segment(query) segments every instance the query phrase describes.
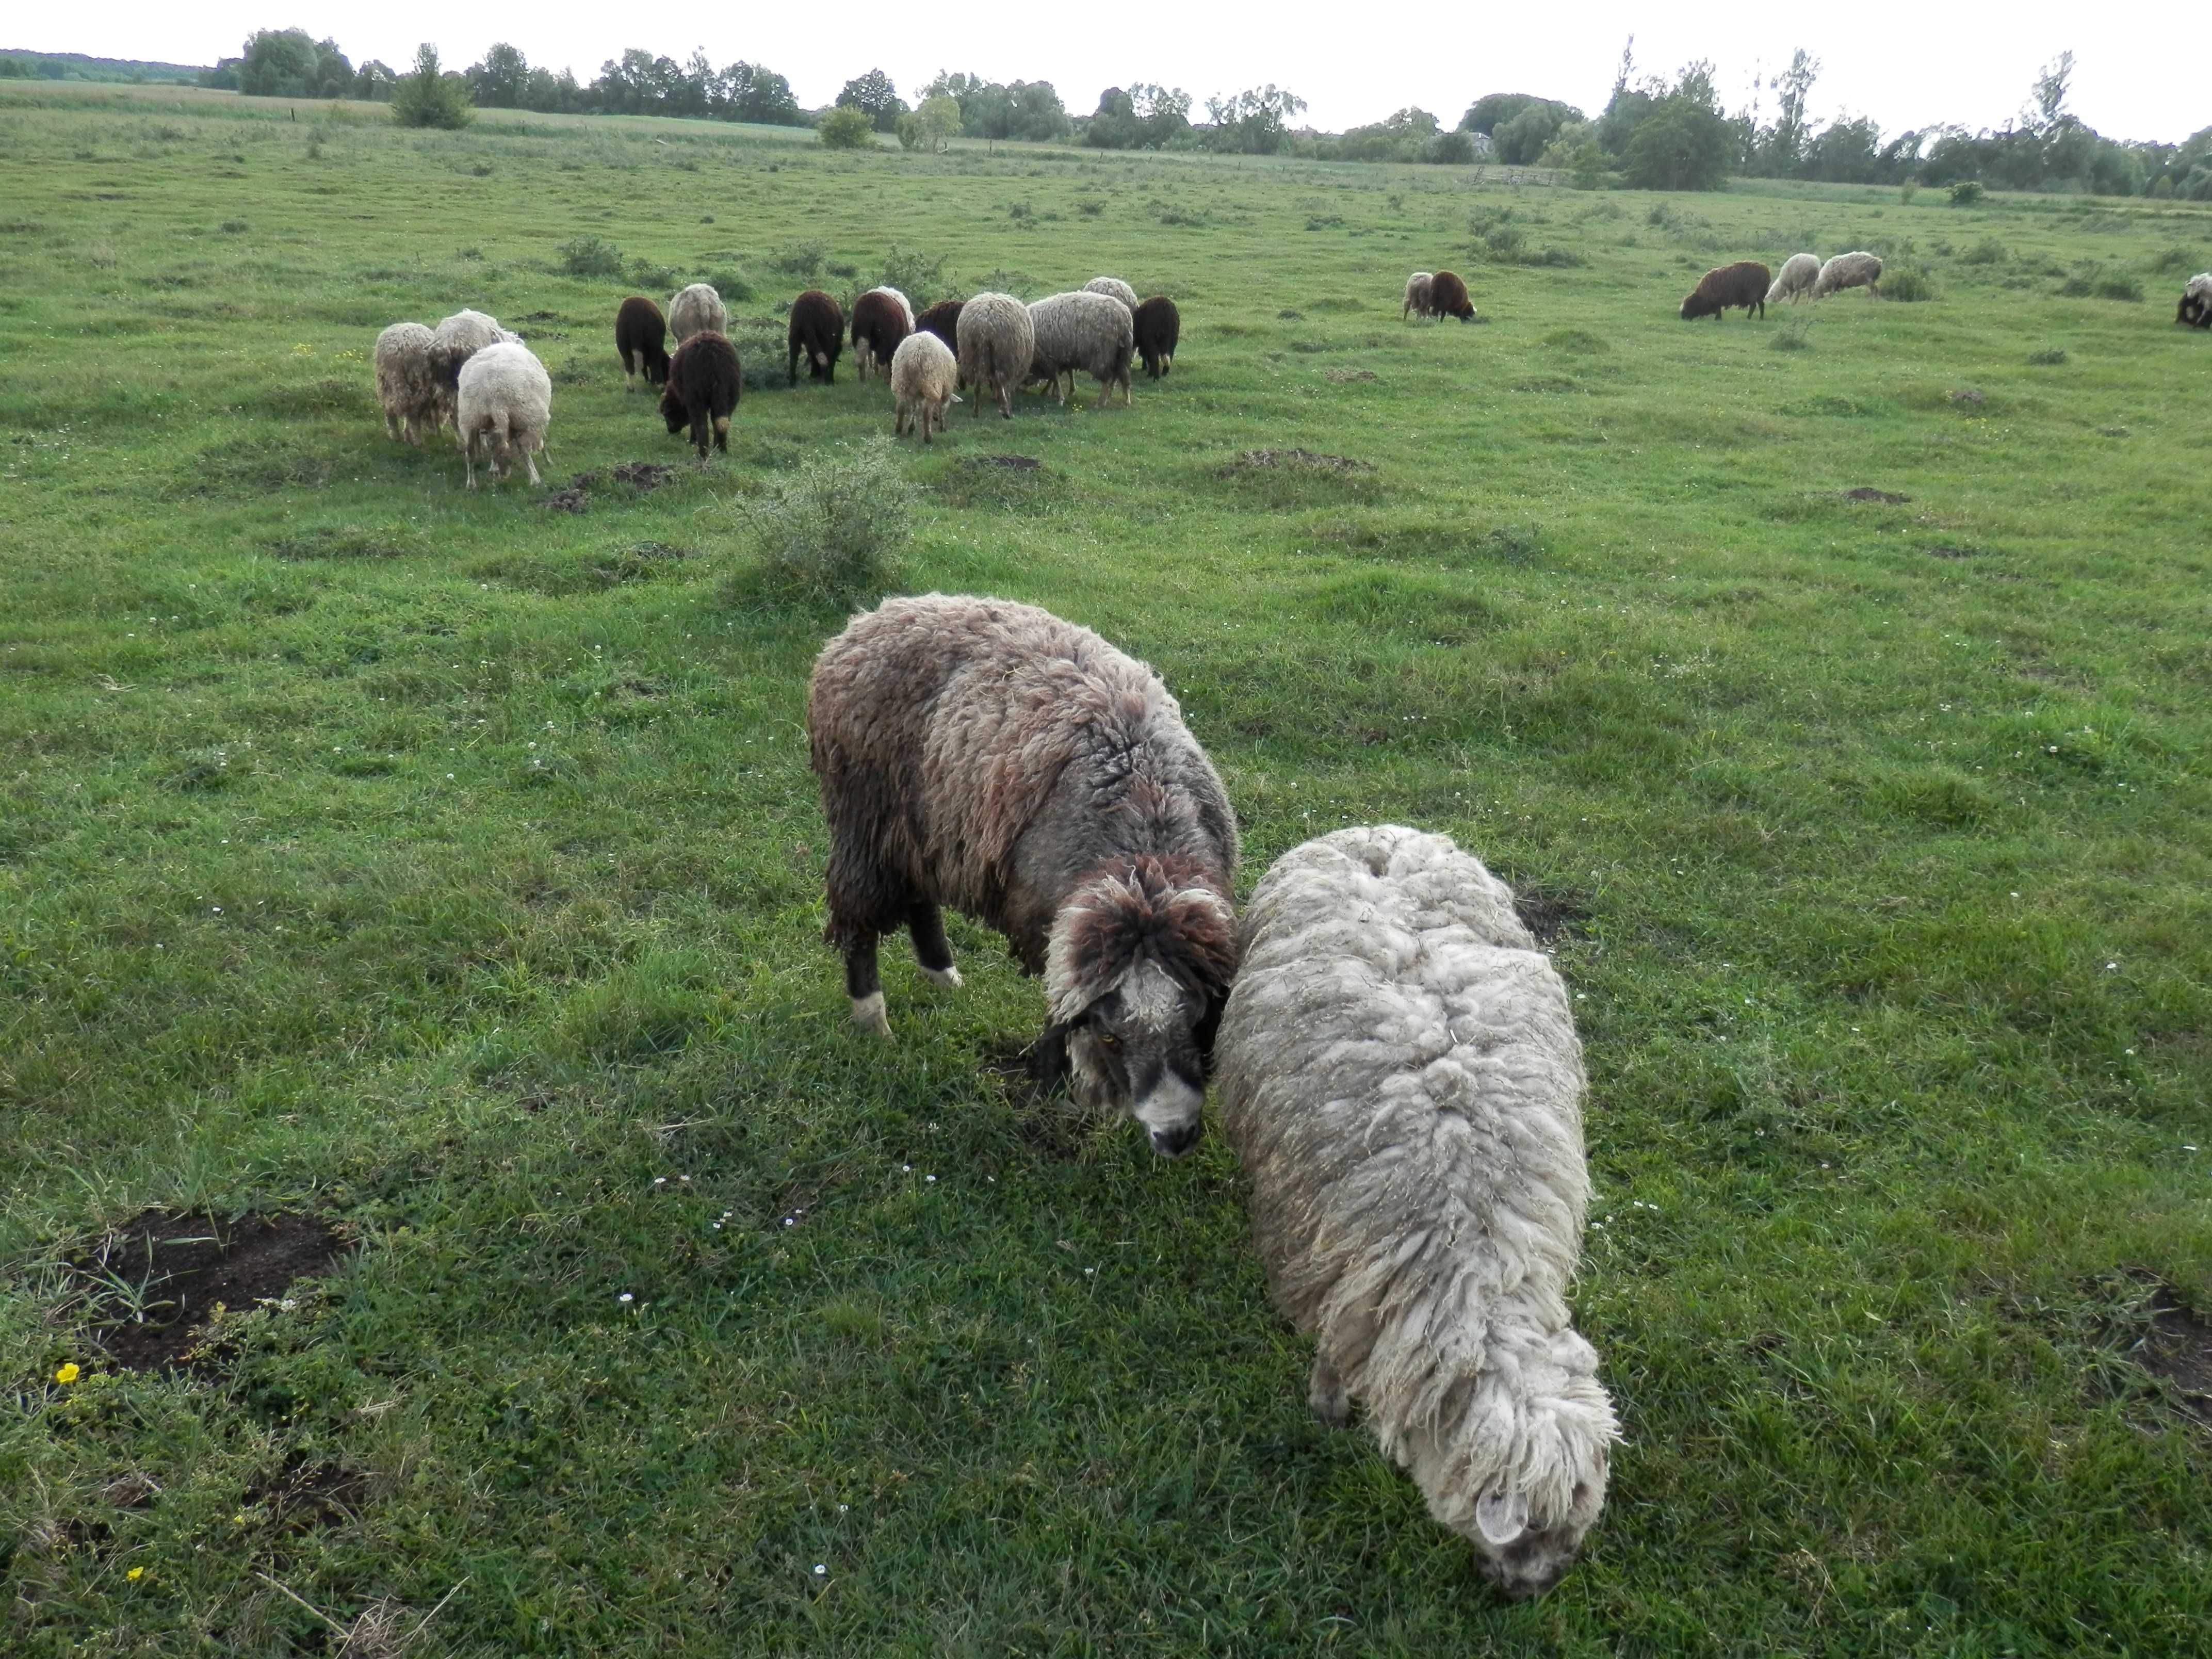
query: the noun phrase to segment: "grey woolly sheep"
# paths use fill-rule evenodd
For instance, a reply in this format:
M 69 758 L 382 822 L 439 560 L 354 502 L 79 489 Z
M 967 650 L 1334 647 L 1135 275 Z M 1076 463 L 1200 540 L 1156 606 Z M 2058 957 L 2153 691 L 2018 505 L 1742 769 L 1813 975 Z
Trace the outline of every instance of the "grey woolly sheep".
M 806 724 L 829 834 L 827 941 L 842 953 L 854 1021 L 889 1036 L 876 958 L 878 937 L 907 926 L 922 969 L 940 985 L 959 984 L 939 908 L 947 903 L 1003 933 L 1025 971 L 1044 975 L 1049 1020 L 1034 1050 L 1040 1077 L 1053 1081 L 1071 1068 L 1079 1099 L 1136 1116 L 1158 1152 L 1178 1156 L 1196 1140 L 1214 1029 L 1236 969 L 1231 888 L 1237 847 L 1235 819 L 1221 781 L 1158 675 L 1094 634 L 1034 607 L 992 599 L 935 594 L 892 599 L 856 618 L 821 652 L 810 682 Z
M 2212 328 L 2212 271 L 2197 274 L 2189 280 L 2177 309 L 2176 322 L 2201 329 Z
M 549 375 L 538 358 L 519 342 L 500 342 L 473 353 L 459 372 L 456 434 L 464 453 L 468 489 L 474 489 L 474 459 L 481 440 L 493 478 L 501 478 L 507 473 L 514 451 L 522 453 L 533 486 L 542 483 L 532 457 L 543 449 L 550 417 L 551 386 Z
M 377 398 L 386 419 L 389 435 L 419 446 L 424 432 L 434 432 L 452 410 L 434 368 L 432 357 L 434 335 L 428 326 L 407 321 L 386 327 L 378 337 L 373 356 Z
M 1120 301 L 1133 313 L 1139 301 L 1133 287 L 1121 278 L 1107 276 L 1094 276 L 1085 284 L 1083 291 L 1103 294 Z
M 1786 299 L 1794 302 L 1811 292 L 1821 270 L 1821 262 L 1817 255 L 1810 252 L 1797 252 L 1786 260 L 1764 298 L 1769 306 Z
M 894 436 L 903 434 L 909 423 L 918 423 L 924 444 L 931 442 L 933 428 L 943 428 L 950 404 L 961 401 L 955 390 L 958 368 L 953 351 L 933 332 L 917 330 L 900 343 L 890 361 L 889 374 L 895 409 Z
M 1050 379 L 1060 403 L 1065 406 L 1073 394 L 1076 371 L 1091 373 L 1100 384 L 1099 406 L 1103 406 L 1116 384 L 1124 391 L 1125 404 L 1131 400 L 1130 361 L 1134 343 L 1133 308 L 1105 294 L 1080 291 L 1051 295 L 1029 307 L 1033 326 L 1033 356 L 1029 379 Z M 1059 379 L 1065 373 L 1067 388 L 1062 392 Z
M 1342 1424 L 1358 1397 L 1384 1452 L 1411 1472 L 1434 1519 L 1469 1538 L 1486 1573 L 1516 1598 L 1540 1594 L 1563 1575 L 1602 1506 L 1616 1423 L 1591 1347 L 1571 1326 L 1565 1295 L 1580 1248 L 1589 1193 L 1581 1132 L 1582 1058 L 1564 985 L 1513 912 L 1510 890 L 1448 838 L 1396 826 L 1359 827 L 1308 842 L 1279 859 L 1254 892 L 1241 928 L 1242 964 L 1218 1035 L 1223 1127 L 1249 1176 L 1255 1235 L 1274 1300 L 1300 1330 L 1317 1337 L 1309 1402 L 1326 1421 Z
M 1432 317 L 1435 313 L 1432 299 L 1433 272 L 1415 271 L 1408 276 L 1405 289 L 1401 322 L 1410 318 Z
M 1034 328 L 1029 308 L 1012 295 L 988 291 L 974 295 L 962 308 L 955 326 L 959 385 L 973 388 L 976 394 L 970 415 L 979 418 L 986 401 L 995 400 L 1004 417 L 1011 420 L 1012 392 L 1027 380 L 1034 353 Z
M 1864 286 L 1873 295 L 1883 269 L 1883 261 L 1869 252 L 1859 251 L 1832 256 L 1820 269 L 1811 295 L 1816 301 L 1849 288 Z
M 459 377 L 463 366 L 479 350 L 494 343 L 520 343 L 520 337 L 507 331 L 486 313 L 465 308 L 442 319 L 435 328 L 430 354 L 431 367 L 441 386 L 441 417 L 451 420 L 458 395 Z
M 687 286 L 674 295 L 666 312 L 669 329 L 678 345 L 697 333 L 708 331 L 727 335 L 726 309 L 719 293 L 710 283 L 698 283 Z

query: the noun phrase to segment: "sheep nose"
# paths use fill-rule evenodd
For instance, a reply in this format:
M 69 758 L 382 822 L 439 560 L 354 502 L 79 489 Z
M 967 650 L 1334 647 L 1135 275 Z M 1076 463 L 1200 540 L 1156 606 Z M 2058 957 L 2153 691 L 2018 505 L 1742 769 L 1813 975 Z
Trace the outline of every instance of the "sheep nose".
M 1200 1126 L 1196 1121 L 1187 1124 L 1154 1128 L 1150 1131 L 1150 1141 L 1155 1152 L 1165 1157 L 1177 1158 L 1188 1152 L 1199 1138 Z

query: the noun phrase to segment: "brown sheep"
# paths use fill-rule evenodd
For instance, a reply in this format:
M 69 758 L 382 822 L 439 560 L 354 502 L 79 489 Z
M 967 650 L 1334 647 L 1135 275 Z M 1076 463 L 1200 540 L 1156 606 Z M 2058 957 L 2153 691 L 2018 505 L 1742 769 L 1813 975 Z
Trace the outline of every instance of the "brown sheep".
M 954 299 L 946 299 L 929 307 L 916 319 L 916 331 L 931 332 L 957 351 L 957 325 L 963 302 Z
M 1179 312 L 1172 301 L 1164 295 L 1155 295 L 1142 301 L 1135 309 L 1133 319 L 1134 345 L 1149 376 L 1156 380 L 1165 376 L 1170 370 L 1179 337 Z
M 726 453 L 730 418 L 742 396 L 742 372 L 738 353 L 725 335 L 705 330 L 684 341 L 671 361 L 667 380 L 659 399 L 659 410 L 672 435 L 689 425 L 691 441 L 702 463 L 708 458 L 709 443 Z
M 835 365 L 844 346 L 844 318 L 842 307 L 832 296 L 818 289 L 808 289 L 795 298 L 789 311 L 787 385 L 796 386 L 796 367 L 803 352 L 808 360 L 810 378 L 833 384 Z
M 624 368 L 627 390 L 634 388 L 640 373 L 648 386 L 664 385 L 668 378 L 669 359 L 665 348 L 666 324 L 663 314 L 656 301 L 646 296 L 630 296 L 621 302 L 615 323 L 615 342 Z
M 865 380 L 872 370 L 879 369 L 888 377 L 890 362 L 896 349 L 912 329 L 911 315 L 903 299 L 888 289 L 874 289 L 858 296 L 851 313 L 851 337 L 855 354 L 857 374 Z
M 1746 260 L 1708 270 L 1682 302 L 1679 316 L 1686 321 L 1711 315 L 1718 322 L 1728 307 L 1742 307 L 1748 320 L 1754 309 L 1762 319 L 1772 275 L 1765 263 Z
M 1430 286 L 1430 307 L 1431 314 L 1453 316 L 1464 324 L 1472 320 L 1474 311 L 1467 285 L 1462 278 L 1448 270 L 1433 273 Z

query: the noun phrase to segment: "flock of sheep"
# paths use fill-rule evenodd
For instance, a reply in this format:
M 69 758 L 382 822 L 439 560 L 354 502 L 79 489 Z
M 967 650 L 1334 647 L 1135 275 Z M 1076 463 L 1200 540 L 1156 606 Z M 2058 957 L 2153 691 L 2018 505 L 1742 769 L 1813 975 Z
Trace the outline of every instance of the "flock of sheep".
M 1015 390 L 1047 382 L 1065 407 L 1080 371 L 1099 381 L 1102 405 L 1117 386 L 1129 404 L 1133 351 L 1155 380 L 1170 372 L 1180 337 L 1180 311 L 1164 295 L 1141 300 L 1122 278 L 1099 276 L 1080 289 L 1026 304 L 1002 292 L 941 301 L 919 315 L 899 289 L 880 286 L 858 296 L 849 332 L 860 378 L 881 372 L 893 393 L 895 436 L 914 427 L 928 443 L 964 387 L 1011 418 Z M 534 485 L 550 416 L 550 376 L 521 339 L 479 311 L 462 310 L 432 329 L 418 323 L 396 323 L 380 333 L 374 353 L 374 386 L 391 436 L 415 444 L 450 423 L 464 455 L 467 484 L 472 489 L 479 451 L 495 478 L 503 477 L 520 453 Z M 720 292 L 703 282 L 680 290 L 664 313 L 653 299 L 633 295 L 617 307 L 614 338 L 628 384 L 660 387 L 659 408 L 671 434 L 685 430 L 702 460 L 713 447 L 726 452 L 729 422 L 743 393 L 743 374 Z M 830 294 L 809 289 L 791 303 L 786 378 L 794 386 L 802 356 L 811 379 L 831 382 L 848 335 L 844 310 Z
M 1741 307 L 1748 318 L 1754 310 L 1763 318 L 1765 305 L 1808 297 L 1818 301 L 1850 288 L 1863 287 L 1875 294 L 1884 266 L 1880 257 L 1863 250 L 1834 255 L 1824 262 L 1814 252 L 1791 254 L 1777 276 L 1762 263 L 1747 259 L 1708 270 L 1682 302 L 1679 315 L 1686 321 L 1711 315 L 1718 321 L 1730 307 Z
M 1540 1595 L 1566 1571 L 1602 1505 L 1616 1422 L 1590 1346 L 1572 1328 L 1565 1299 L 1590 1197 L 1579 1115 L 1585 1077 L 1566 991 L 1495 877 L 1446 838 L 1393 825 L 1341 830 L 1286 853 L 1260 883 L 1240 924 L 1233 908 L 1237 821 L 1224 784 L 1158 675 L 1097 635 L 1025 604 L 935 593 L 890 599 L 856 618 L 820 653 L 809 684 L 806 729 L 829 831 L 826 940 L 842 954 L 854 1021 L 888 1038 L 878 941 L 904 927 L 924 975 L 946 988 L 961 985 L 939 908 L 948 904 L 1001 932 L 1024 969 L 1043 979 L 1048 1017 L 1033 1051 L 1040 1080 L 1068 1079 L 1080 1102 L 1136 1118 L 1159 1153 L 1179 1156 L 1196 1141 L 1208 1078 L 1218 1083 L 1225 1130 L 1249 1177 L 1255 1237 L 1277 1305 L 1316 1342 L 1309 1404 L 1328 1423 L 1343 1424 L 1358 1398 L 1383 1450 L 1412 1473 L 1434 1518 L 1468 1538 L 1484 1570 L 1510 1595 Z

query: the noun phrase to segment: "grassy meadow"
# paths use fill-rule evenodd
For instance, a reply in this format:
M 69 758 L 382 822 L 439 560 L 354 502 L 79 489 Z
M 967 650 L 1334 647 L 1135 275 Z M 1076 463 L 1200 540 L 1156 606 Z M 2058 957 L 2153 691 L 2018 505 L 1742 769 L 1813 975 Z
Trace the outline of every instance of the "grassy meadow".
M 1450 171 L 1025 149 L 832 156 L 799 135 L 691 124 L 503 115 L 449 136 L 207 94 L 33 87 L 0 91 L 0 1610 L 9 1655 L 2177 1654 L 2212 1651 L 2212 1375 L 2189 1355 L 2212 1310 L 2212 495 L 2196 447 L 2212 422 L 2212 339 L 2172 325 L 2182 281 L 2212 264 L 2212 211 L 2193 205 L 1761 185 L 1696 198 L 1565 190 Z M 1110 271 L 1182 307 L 1176 368 L 1125 410 L 1037 398 L 898 453 L 921 502 L 886 591 L 986 591 L 1045 605 L 1156 664 L 1223 771 L 1244 824 L 1246 889 L 1284 848 L 1346 822 L 1398 820 L 1452 834 L 1513 882 L 1553 942 L 1587 1042 L 1594 1218 L 1576 1304 L 1625 1423 L 1607 1510 L 1574 1571 L 1541 1602 L 1505 1605 L 1364 1434 L 1324 1431 L 1304 1409 L 1305 1347 L 1267 1308 L 1234 1160 L 1217 1136 L 1176 1164 L 1009 1078 L 1042 1006 L 987 931 L 953 921 L 968 988 L 942 993 L 886 947 L 893 1047 L 855 1032 L 819 927 L 823 831 L 803 749 L 804 675 L 845 613 L 763 577 L 746 507 L 809 454 L 890 432 L 883 383 L 782 388 L 780 307 L 811 280 L 845 294 L 883 278 L 893 251 L 918 300 L 1006 284 L 1033 298 Z M 555 379 L 548 485 L 597 472 L 574 513 L 516 478 L 470 495 L 453 447 L 387 440 L 368 366 L 378 330 L 469 305 L 524 332 Z M 134 1370 L 112 1355 L 147 1293 L 109 1235 L 149 1211 L 320 1217 L 347 1249 L 274 1304 L 231 1307 L 179 1365 Z M 726 456 L 702 471 L 621 379 L 610 328 L 622 295 L 726 279 L 749 381 Z M 1867 246 L 1927 293 L 1683 324 L 1674 308 L 1706 266 Z M 1467 273 L 1483 325 L 1401 322 L 1409 269 Z M 619 275 L 568 274 L 584 237 L 619 246 Z M 657 490 L 612 479 L 636 460 L 678 465 Z

